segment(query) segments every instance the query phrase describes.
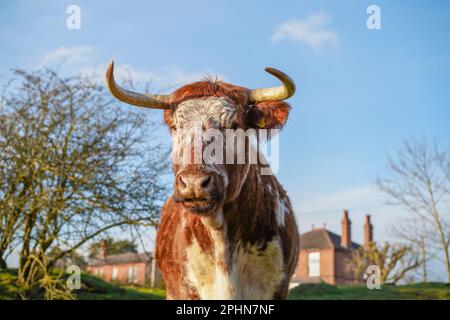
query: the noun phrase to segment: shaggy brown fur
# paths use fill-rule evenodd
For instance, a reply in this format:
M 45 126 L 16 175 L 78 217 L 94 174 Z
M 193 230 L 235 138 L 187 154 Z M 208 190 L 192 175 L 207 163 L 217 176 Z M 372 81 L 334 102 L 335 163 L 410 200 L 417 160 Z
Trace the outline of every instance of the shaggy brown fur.
M 268 129 L 274 128 L 281 129 L 287 121 L 290 108 L 289 104 L 283 101 L 267 101 L 258 103 L 254 105 L 249 105 L 247 93 L 249 89 L 220 81 L 208 80 L 197 82 L 181 87 L 171 94 L 171 101 L 172 109 L 164 111 L 164 121 L 171 129 L 174 125 L 171 116 L 174 111 L 179 104 L 186 100 L 209 96 L 218 97 L 227 97 L 234 103 L 237 109 L 241 111 L 238 116 L 238 123 L 239 127 L 243 128 L 247 127 L 258 128 L 256 124 L 263 117 L 265 117 L 265 128 Z
M 273 175 L 261 176 L 259 164 L 249 166 L 235 164 L 224 165 L 229 182 L 226 189 L 215 188 L 223 193 L 222 208 L 225 221 L 222 228 L 214 231 L 203 223 L 201 215 L 186 211 L 180 202 L 176 202 L 173 197 L 169 198 L 163 207 L 161 222 L 157 236 L 156 259 L 166 283 L 168 299 L 200 299 L 199 291 L 189 282 L 186 266 L 187 260 L 187 248 L 195 242 L 199 244 L 203 253 L 207 256 L 214 256 L 216 249 L 212 233 L 219 232 L 227 242 L 227 253 L 217 261 L 225 274 L 231 276 L 233 269 L 233 255 L 239 248 L 256 247 L 261 255 L 265 253 L 269 243 L 275 239 L 279 239 L 282 253 L 283 271 L 284 277 L 278 284 L 271 297 L 275 299 L 287 299 L 289 281 L 294 271 L 298 255 L 298 233 L 293 210 L 286 192 Z M 172 96 L 172 109 L 164 112 L 165 123 L 172 129 L 175 125 L 171 118 L 179 104 L 185 101 L 202 97 L 227 97 L 233 104 L 237 111 L 236 126 L 243 128 L 281 128 L 286 123 L 290 108 L 287 103 L 280 101 L 267 101 L 252 105 L 248 104 L 248 89 L 223 82 L 203 81 L 187 85 L 177 90 Z M 277 217 L 281 200 L 285 205 L 284 223 L 280 224 Z M 202 172 L 202 168 L 198 166 L 187 166 L 191 172 Z M 238 283 L 237 286 L 259 286 L 251 281 L 247 283 Z M 247 272 L 251 272 L 256 266 L 249 265 Z M 174 165 L 174 173 L 177 174 L 179 167 Z

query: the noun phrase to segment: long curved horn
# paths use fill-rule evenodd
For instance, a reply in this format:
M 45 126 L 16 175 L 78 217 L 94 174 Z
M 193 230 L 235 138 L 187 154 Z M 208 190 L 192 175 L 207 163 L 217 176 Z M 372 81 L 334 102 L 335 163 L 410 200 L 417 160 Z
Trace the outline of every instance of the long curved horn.
M 253 103 L 271 100 L 274 101 L 284 100 L 289 98 L 294 95 L 296 88 L 294 81 L 290 77 L 284 73 L 274 68 L 267 67 L 269 68 L 265 68 L 265 71 L 271 74 L 276 77 L 282 82 L 282 86 L 275 87 L 254 89 L 249 91 L 249 99 L 251 103 Z
M 142 94 L 134 92 L 121 88 L 115 81 L 113 73 L 114 69 L 114 60 L 109 65 L 106 72 L 105 77 L 108 88 L 112 95 L 119 100 L 132 105 L 149 108 L 160 109 L 170 109 L 170 95 L 160 95 Z

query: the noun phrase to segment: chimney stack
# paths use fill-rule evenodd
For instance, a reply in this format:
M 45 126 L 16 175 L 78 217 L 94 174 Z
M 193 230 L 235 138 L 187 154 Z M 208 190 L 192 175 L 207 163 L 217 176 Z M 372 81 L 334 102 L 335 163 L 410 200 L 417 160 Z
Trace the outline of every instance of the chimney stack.
M 101 240 L 100 243 L 100 245 L 98 257 L 100 259 L 105 259 L 108 254 L 108 245 L 107 240 Z
M 346 248 L 350 248 L 351 246 L 351 222 L 348 216 L 348 211 L 344 209 L 343 213 L 343 217 L 341 223 L 342 227 L 341 246 Z
M 371 218 L 370 214 L 366 214 L 364 226 L 364 244 L 366 247 L 370 244 L 369 243 L 373 241 L 373 226 L 371 223 Z

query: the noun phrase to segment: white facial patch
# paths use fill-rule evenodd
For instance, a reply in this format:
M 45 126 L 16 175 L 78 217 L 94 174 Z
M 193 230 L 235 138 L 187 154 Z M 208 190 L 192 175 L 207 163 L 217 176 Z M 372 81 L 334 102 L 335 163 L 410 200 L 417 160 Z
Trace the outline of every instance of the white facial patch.
M 228 177 L 223 167 L 218 166 L 218 164 L 223 164 L 223 161 L 212 161 L 206 162 L 203 153 L 203 136 L 205 132 L 218 131 L 220 134 L 221 130 L 230 128 L 233 124 L 236 118 L 236 108 L 232 102 L 226 97 L 203 97 L 185 101 L 179 104 L 172 117 L 174 123 L 177 129 L 172 135 L 173 155 L 172 159 L 174 163 L 185 165 L 193 163 L 200 164 L 207 170 L 215 173 L 223 178 L 225 189 L 228 185 Z M 219 158 L 223 158 L 219 154 L 215 154 Z M 206 130 L 204 133 L 200 130 Z
M 188 128 L 193 127 L 195 123 L 201 122 L 202 126 L 206 129 L 214 128 L 221 129 L 226 129 L 231 127 L 235 119 L 236 115 L 235 107 L 230 100 L 224 97 L 203 97 L 205 98 L 192 99 L 181 103 L 177 108 L 173 115 L 173 120 L 177 128 Z

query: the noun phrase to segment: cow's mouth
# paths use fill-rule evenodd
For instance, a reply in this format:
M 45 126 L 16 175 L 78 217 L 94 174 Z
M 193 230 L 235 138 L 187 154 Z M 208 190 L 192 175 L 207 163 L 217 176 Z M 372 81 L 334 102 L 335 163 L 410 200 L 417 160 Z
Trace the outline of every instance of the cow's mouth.
M 210 199 L 204 198 L 184 198 L 179 201 L 180 202 L 181 202 L 184 208 L 194 213 L 201 214 L 206 214 L 210 213 L 215 206 L 215 202 Z

